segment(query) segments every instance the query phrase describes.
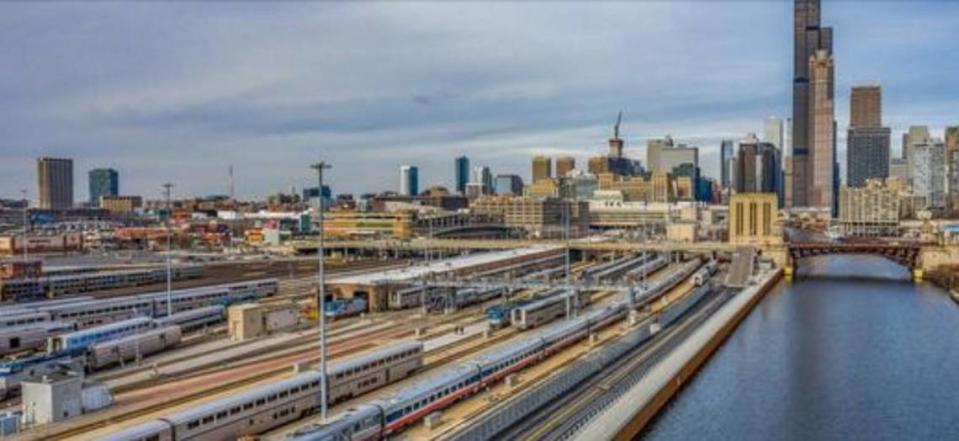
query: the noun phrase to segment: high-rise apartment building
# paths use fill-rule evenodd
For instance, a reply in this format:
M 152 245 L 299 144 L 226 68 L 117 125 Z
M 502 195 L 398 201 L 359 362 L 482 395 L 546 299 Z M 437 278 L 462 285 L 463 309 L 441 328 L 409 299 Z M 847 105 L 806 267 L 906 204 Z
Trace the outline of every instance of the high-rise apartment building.
M 947 167 L 947 183 L 946 187 L 947 199 L 946 204 L 951 216 L 956 216 L 959 212 L 959 126 L 947 127 L 945 131 L 945 159 Z
M 720 157 L 720 183 L 723 188 L 731 188 L 732 178 L 735 174 L 734 168 L 735 166 L 734 159 L 735 161 L 735 148 L 733 140 L 721 140 Z
M 890 153 L 890 140 L 891 132 L 888 127 L 882 127 L 881 106 L 881 86 L 858 86 L 852 88 L 850 98 L 850 123 L 847 134 L 847 187 L 859 187 L 864 186 L 867 180 L 875 178 L 882 179 L 889 176 Z
M 556 158 L 556 176 L 560 178 L 566 177 L 575 167 L 575 158 L 571 156 L 561 156 Z
M 469 181 L 470 175 L 470 160 L 465 156 L 461 156 L 454 159 L 454 170 L 455 190 L 461 194 L 465 194 L 466 186 Z
M 907 132 L 903 134 L 902 149 L 902 157 L 908 161 L 909 159 L 912 146 L 919 144 L 927 144 L 933 141 L 927 126 L 910 126 Z
M 419 185 L 418 167 L 409 165 L 402 165 L 400 171 L 400 194 L 406 196 L 415 196 L 419 194 Z
M 532 176 L 531 183 L 534 183 L 540 180 L 552 178 L 552 162 L 550 156 L 534 156 L 532 160 Z
M 825 124 L 827 110 L 831 113 L 833 100 L 832 27 L 821 27 L 820 18 L 821 7 L 820 0 L 794 0 L 794 64 L 791 144 L 792 148 L 790 164 L 787 168 L 790 182 L 787 186 L 790 190 L 785 198 L 787 207 L 823 206 L 827 202 L 830 206 L 833 198 L 829 193 L 835 184 L 825 185 L 824 182 L 833 181 L 836 168 L 834 163 L 826 164 L 832 154 L 822 151 L 834 136 L 834 121 Z M 813 81 L 818 82 L 818 91 L 813 90 Z M 821 153 L 818 159 L 814 158 L 818 149 Z M 830 146 L 831 152 L 836 146 Z M 813 121 L 818 118 L 820 123 Z
M 907 162 L 914 193 L 918 196 L 924 197 L 926 202 L 925 207 L 931 209 L 941 209 L 945 207 L 946 174 L 945 153 L 944 143 L 940 140 L 932 140 L 926 143 L 914 144 L 910 147 L 910 157 Z
M 46 209 L 67 209 L 72 208 L 74 202 L 73 191 L 73 163 L 72 159 L 42 157 L 37 160 L 38 172 L 38 182 L 39 208 Z
M 89 200 L 91 205 L 96 207 L 100 206 L 100 198 L 104 196 L 119 196 L 118 172 L 110 168 L 91 169 L 88 174 L 89 186 Z
M 810 184 L 807 202 L 808 206 L 833 209 L 836 207 L 836 198 L 838 190 L 835 155 L 836 151 L 834 87 L 834 63 L 830 51 L 820 49 L 809 61 L 809 117 L 806 122 L 811 127 L 806 139 L 809 150 L 808 155 L 811 167 L 809 169 Z

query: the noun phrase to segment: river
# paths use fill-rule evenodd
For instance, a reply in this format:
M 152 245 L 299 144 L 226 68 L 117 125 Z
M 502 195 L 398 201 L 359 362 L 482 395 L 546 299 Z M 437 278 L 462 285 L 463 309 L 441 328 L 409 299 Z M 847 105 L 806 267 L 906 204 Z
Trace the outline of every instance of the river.
M 959 308 L 942 290 L 928 283 L 913 284 L 905 269 L 878 257 L 834 256 L 803 260 L 795 281 L 782 281 L 757 306 L 686 388 L 670 403 L 639 439 L 644 441 L 729 440 L 844 440 L 959 440 Z

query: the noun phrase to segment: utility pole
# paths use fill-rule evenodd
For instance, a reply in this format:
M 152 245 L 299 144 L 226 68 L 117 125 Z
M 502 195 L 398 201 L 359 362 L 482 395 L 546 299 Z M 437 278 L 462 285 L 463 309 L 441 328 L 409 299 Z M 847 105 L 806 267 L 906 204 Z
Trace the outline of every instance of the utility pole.
M 22 244 L 23 248 L 23 257 L 24 263 L 29 262 L 28 245 L 28 231 L 29 219 L 28 217 L 29 201 L 27 198 L 27 189 L 21 189 L 21 191 L 25 205 L 23 209 L 23 240 Z
M 327 374 L 327 359 L 325 313 L 325 286 L 324 255 L 324 229 L 323 196 L 323 171 L 332 167 L 326 163 L 321 161 L 310 166 L 318 173 L 318 201 L 317 205 L 318 219 L 318 289 L 317 311 L 320 330 L 321 374 L 321 424 L 325 424 L 327 420 L 328 396 L 327 387 L 328 383 Z
M 166 268 L 167 272 L 166 277 L 167 299 L 167 316 L 172 316 L 172 255 L 171 257 L 172 249 L 171 229 L 170 224 L 172 219 L 171 190 L 174 185 L 169 182 L 162 185 L 165 191 L 167 214 L 167 218 L 165 224 L 166 228 L 167 244 Z

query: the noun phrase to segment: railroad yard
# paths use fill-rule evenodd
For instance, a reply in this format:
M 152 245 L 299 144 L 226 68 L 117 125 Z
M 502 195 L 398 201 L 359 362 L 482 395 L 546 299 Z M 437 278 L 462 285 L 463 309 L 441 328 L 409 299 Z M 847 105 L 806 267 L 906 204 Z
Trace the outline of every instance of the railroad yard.
M 240 438 L 277 440 L 372 439 L 395 437 L 410 439 L 544 439 L 588 419 L 591 404 L 603 398 L 603 392 L 659 358 L 737 290 L 725 284 L 731 256 L 682 253 L 575 253 L 556 246 L 532 246 L 513 250 L 488 251 L 437 259 L 329 261 L 326 268 L 325 300 L 327 375 L 323 376 L 316 290 L 316 258 L 195 265 L 197 274 L 173 284 L 170 294 L 152 284 L 113 287 L 0 306 L 0 331 L 5 360 L 0 367 L 0 388 L 4 410 L 24 420 L 18 440 L 98 439 L 111 440 L 231 440 Z M 77 382 L 79 408 L 69 417 L 46 423 L 31 413 L 37 405 L 36 384 Z M 557 399 L 531 406 L 524 402 L 546 393 L 571 374 L 584 376 Z M 503 413 L 525 406 L 529 413 L 506 425 Z M 737 265 L 737 273 L 755 271 L 751 262 Z M 324 398 L 328 404 L 327 419 L 320 414 Z M 476 437 L 480 427 L 490 433 Z

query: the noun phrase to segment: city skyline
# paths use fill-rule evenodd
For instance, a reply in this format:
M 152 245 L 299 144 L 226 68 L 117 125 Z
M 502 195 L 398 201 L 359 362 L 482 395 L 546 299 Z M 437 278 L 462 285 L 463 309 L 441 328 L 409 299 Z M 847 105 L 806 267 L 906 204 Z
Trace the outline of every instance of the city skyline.
M 744 3 L 611 4 L 596 8 L 555 4 L 521 22 L 504 19 L 495 12 L 505 8 L 518 17 L 530 6 L 496 4 L 470 22 L 443 6 L 423 11 L 409 5 L 334 5 L 319 7 L 285 6 L 266 18 L 255 3 L 229 12 L 217 5 L 98 5 L 67 11 L 72 6 L 5 5 L 0 34 L 23 49 L 3 48 L 22 69 L 1 74 L 5 161 L 0 169 L 5 197 L 17 197 L 24 186 L 36 201 L 34 162 L 41 156 L 74 158 L 76 201 L 86 200 L 86 184 L 80 180 L 90 169 L 112 167 L 124 175 L 124 192 L 156 199 L 162 182 L 176 181 L 179 195 L 227 194 L 229 164 L 234 164 L 238 197 L 260 196 L 310 184 L 312 172 L 301 164 L 320 157 L 338 165 L 329 178 L 335 193 L 394 190 L 396 169 L 406 163 L 419 166 L 421 187 L 453 184 L 451 158 L 462 154 L 500 174 L 528 175 L 528 161 L 534 154 L 571 155 L 582 168 L 586 157 L 603 152 L 616 112 L 625 108 L 622 133 L 627 157 L 645 159 L 646 140 L 671 134 L 678 142 L 699 146 L 704 175 L 718 177 L 719 139 L 741 140 L 748 132 L 761 132 L 765 116 L 790 117 L 792 3 Z M 852 84 L 877 83 L 884 87 L 884 124 L 893 128 L 893 157 L 898 154 L 900 134 L 910 125 L 928 125 L 934 137 L 941 137 L 959 97 L 945 88 L 957 62 L 945 56 L 959 40 L 959 30 L 949 26 L 951 4 L 878 3 L 867 12 L 871 20 L 856 23 L 863 13 L 853 2 L 825 2 L 822 21 L 835 29 L 838 162 L 844 164 L 849 91 Z M 403 52 L 411 60 L 385 59 L 385 65 L 348 78 L 335 64 L 324 64 L 313 52 L 299 65 L 295 30 L 266 34 L 276 22 L 296 21 L 296 15 L 323 39 L 323 26 L 340 19 L 343 26 L 366 21 L 392 25 L 387 32 L 352 41 L 334 40 L 318 49 L 340 63 L 365 61 L 346 52 L 368 48 L 371 57 Z M 425 53 L 439 58 L 435 72 L 424 72 L 410 48 L 420 45 Z M 716 32 L 698 29 L 713 20 L 724 20 L 729 30 L 748 23 L 752 32 Z M 495 43 L 505 34 L 526 43 L 503 55 Z M 63 34 L 30 40 L 32 30 L 62 25 Z M 256 44 L 232 34 L 235 22 L 250 25 Z M 643 39 L 664 32 L 685 36 L 667 43 Z M 575 42 L 563 33 L 590 37 L 567 56 L 563 50 Z M 67 52 L 86 42 L 98 46 L 80 58 Z M 131 19 L 127 24 L 97 22 L 100 14 Z M 919 20 L 924 24 L 907 34 L 889 31 Z M 328 84 L 315 86 L 305 81 L 316 70 Z M 402 47 L 387 42 L 395 34 L 408 37 Z M 593 26 L 584 28 L 576 18 L 589 13 Z M 341 39 L 353 35 L 338 27 L 330 32 Z M 178 47 L 187 37 L 202 43 Z M 224 44 L 229 38 L 241 41 L 237 48 Z M 171 29 L 182 29 L 185 35 L 173 38 Z M 381 77 L 386 72 L 397 74 L 395 80 Z M 755 42 L 755 32 L 770 36 Z M 383 82 L 375 91 L 362 87 Z M 179 26 L 154 25 L 163 20 Z M 149 31 L 143 39 L 128 38 Z

